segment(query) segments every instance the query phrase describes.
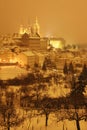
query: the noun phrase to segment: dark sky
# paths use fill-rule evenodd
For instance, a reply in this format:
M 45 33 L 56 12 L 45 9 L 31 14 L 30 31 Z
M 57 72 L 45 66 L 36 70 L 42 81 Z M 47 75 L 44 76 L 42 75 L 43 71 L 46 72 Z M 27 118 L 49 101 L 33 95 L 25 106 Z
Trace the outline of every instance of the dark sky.
M 10 33 L 17 32 L 18 30 L 20 25 L 23 24 L 26 26 L 30 23 L 32 24 L 35 20 L 36 15 L 37 16 L 41 29 L 41 31 L 40 31 L 43 36 L 49 35 L 53 36 L 64 37 L 65 40 L 69 43 L 87 43 L 87 0 L 0 0 L 0 33 Z

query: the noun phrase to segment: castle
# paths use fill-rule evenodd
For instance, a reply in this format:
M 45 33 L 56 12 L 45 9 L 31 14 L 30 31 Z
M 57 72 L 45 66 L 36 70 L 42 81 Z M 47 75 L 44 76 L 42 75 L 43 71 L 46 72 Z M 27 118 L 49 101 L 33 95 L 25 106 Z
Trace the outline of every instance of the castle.
M 25 26 L 21 25 L 19 30 L 19 34 L 21 37 L 24 45 L 28 45 L 31 50 L 34 49 L 38 50 L 39 49 L 44 50 L 45 49 L 46 50 L 48 46 L 49 45 L 50 45 L 55 48 L 58 48 L 63 49 L 65 45 L 65 40 L 62 38 L 57 38 L 53 37 L 55 38 L 51 38 L 45 37 L 46 38 L 42 37 L 41 38 L 40 29 L 40 25 L 39 25 L 37 17 L 36 16 L 36 20 L 35 23 L 30 26 L 27 27 L 29 28 L 23 27 Z
M 39 25 L 37 17 L 36 18 L 35 23 L 30 26 L 31 25 L 27 26 L 29 27 L 27 28 L 22 25 L 20 26 L 19 33 L 20 37 L 19 40 L 21 40 L 21 45 L 27 46 L 26 45 L 31 49 L 29 50 L 38 50 L 36 51 L 41 50 L 46 50 L 47 49 L 48 39 L 49 38 L 44 37 L 46 38 L 41 37 L 40 30 L 40 25 Z

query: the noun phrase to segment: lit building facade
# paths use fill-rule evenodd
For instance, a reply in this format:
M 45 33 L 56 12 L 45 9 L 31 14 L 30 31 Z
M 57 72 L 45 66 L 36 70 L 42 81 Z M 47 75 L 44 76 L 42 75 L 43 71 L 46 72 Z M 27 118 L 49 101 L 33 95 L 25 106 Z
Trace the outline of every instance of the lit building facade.
M 53 37 L 55 38 L 49 38 L 49 44 L 53 47 L 57 49 L 57 48 L 62 49 L 66 48 L 65 47 L 65 40 L 62 38 L 57 38 Z
M 35 63 L 35 54 L 31 51 L 27 51 L 20 53 L 17 57 L 18 63 L 22 66 L 26 66 L 29 65 L 27 66 L 33 67 Z
M 10 51 L 9 51 L 3 50 L 5 51 L 0 52 L 0 64 L 5 63 L 3 64 L 8 63 L 17 63 L 17 58 L 16 60 L 15 54 Z
M 44 55 L 38 52 L 33 51 L 35 52 L 31 51 L 27 51 L 19 53 L 19 55 L 17 57 L 18 63 L 22 66 L 28 66 L 32 68 L 33 66 L 34 68 L 35 63 L 39 65 L 40 66 L 42 66 L 44 61 L 45 57 Z

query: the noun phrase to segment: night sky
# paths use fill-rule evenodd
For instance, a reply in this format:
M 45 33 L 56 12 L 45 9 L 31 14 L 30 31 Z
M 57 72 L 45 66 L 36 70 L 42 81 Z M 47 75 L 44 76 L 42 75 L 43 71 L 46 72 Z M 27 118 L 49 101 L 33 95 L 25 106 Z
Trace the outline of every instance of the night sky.
M 41 28 L 41 32 L 40 30 L 42 36 L 54 36 L 63 37 L 67 42 L 72 44 L 75 43 L 83 44 L 82 45 L 87 43 L 87 0 L 0 0 L 0 33 L 2 34 L 18 32 L 20 25 L 22 24 L 26 26 L 29 24 L 33 24 L 37 15 L 38 19 Z

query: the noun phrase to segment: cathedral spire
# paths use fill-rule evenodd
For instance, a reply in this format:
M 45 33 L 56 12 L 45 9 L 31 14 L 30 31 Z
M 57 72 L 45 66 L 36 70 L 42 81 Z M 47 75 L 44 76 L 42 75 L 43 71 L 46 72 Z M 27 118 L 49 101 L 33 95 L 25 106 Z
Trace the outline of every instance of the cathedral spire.
M 38 24 L 38 19 L 36 15 L 36 24 Z
M 35 24 L 36 28 L 36 33 L 39 34 L 40 34 L 40 26 L 39 25 L 37 16 L 36 15 L 36 20 Z
M 22 34 L 20 35 L 24 34 L 24 29 L 23 25 L 20 25 L 19 34 Z

